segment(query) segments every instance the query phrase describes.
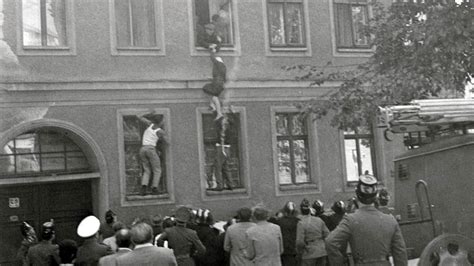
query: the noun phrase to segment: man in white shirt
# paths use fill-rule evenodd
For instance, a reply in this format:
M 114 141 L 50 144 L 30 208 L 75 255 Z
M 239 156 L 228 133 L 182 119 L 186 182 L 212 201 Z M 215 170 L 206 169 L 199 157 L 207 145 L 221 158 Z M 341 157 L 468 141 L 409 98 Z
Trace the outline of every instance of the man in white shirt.
M 146 115 L 142 115 L 137 117 L 148 126 L 145 130 L 143 134 L 142 141 L 142 146 L 139 152 L 140 159 L 143 167 L 143 173 L 141 183 L 141 195 L 143 196 L 147 193 L 147 188 L 150 182 L 150 178 L 153 174 L 151 185 L 152 188 L 151 191 L 152 194 L 158 194 L 158 187 L 161 175 L 161 164 L 159 155 L 156 149 L 156 144 L 160 138 L 164 139 L 165 133 L 163 129 L 163 119 L 158 123 L 156 124 L 151 121 L 144 116 Z M 151 113 L 153 116 L 154 112 Z

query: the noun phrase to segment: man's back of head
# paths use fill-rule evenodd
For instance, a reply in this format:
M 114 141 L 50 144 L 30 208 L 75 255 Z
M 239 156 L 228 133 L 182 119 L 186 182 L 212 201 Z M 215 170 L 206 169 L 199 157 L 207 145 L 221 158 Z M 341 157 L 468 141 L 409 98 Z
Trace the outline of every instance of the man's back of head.
M 135 245 L 139 245 L 149 243 L 151 243 L 153 238 L 153 230 L 151 226 L 145 223 L 141 222 L 136 224 L 135 224 L 130 231 L 131 236 L 131 240 Z
M 117 231 L 115 235 L 116 239 L 116 243 L 119 248 L 130 248 L 131 244 L 131 233 L 129 229 L 123 228 L 125 229 L 119 229 L 121 230 Z
M 252 214 L 252 212 L 250 208 L 245 207 L 238 209 L 238 216 L 239 222 L 249 222 L 251 218 Z

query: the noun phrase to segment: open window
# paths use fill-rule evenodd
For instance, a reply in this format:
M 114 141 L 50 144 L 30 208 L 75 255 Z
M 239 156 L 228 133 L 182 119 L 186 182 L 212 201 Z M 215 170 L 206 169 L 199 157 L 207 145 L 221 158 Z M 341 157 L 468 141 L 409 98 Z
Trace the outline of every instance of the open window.
M 366 127 L 360 127 L 355 131 L 344 131 L 344 147 L 345 159 L 346 181 L 349 184 L 356 184 L 361 174 L 370 174 L 376 176 L 375 152 L 374 143 L 374 137 L 370 129 Z

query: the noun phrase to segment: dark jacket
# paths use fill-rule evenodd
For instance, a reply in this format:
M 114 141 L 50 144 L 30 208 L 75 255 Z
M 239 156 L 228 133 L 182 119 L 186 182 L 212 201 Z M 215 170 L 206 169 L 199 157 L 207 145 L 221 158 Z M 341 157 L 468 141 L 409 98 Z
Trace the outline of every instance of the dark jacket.
M 195 259 L 197 265 L 202 266 L 222 266 L 224 258 L 223 254 L 223 245 L 219 240 L 219 232 L 217 229 L 213 228 L 206 224 L 199 224 L 196 231 L 199 238 L 203 244 L 205 246 L 206 250 L 205 254 L 196 256 Z
M 297 217 L 285 216 L 275 221 L 276 224 L 279 225 L 282 233 L 284 250 L 283 255 L 294 255 L 297 253 L 296 250 L 296 235 L 297 225 L 300 220 Z
M 104 244 L 98 242 L 97 238 L 93 237 L 84 240 L 83 245 L 78 248 L 76 261 L 75 261 L 74 265 L 79 266 L 93 266 L 97 265 L 100 258 L 107 255 L 114 254 L 110 247 Z

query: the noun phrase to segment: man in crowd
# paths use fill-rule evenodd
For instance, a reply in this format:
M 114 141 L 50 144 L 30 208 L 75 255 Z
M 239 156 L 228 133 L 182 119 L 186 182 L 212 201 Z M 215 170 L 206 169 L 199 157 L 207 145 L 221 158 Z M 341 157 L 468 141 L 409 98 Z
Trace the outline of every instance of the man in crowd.
M 131 245 L 132 247 L 131 238 L 131 234 L 129 229 L 124 228 L 119 230 L 118 230 L 115 235 L 115 242 L 117 246 L 117 250 L 115 254 L 113 254 L 100 258 L 99 262 L 99 266 L 115 266 L 116 264 L 116 258 L 125 254 L 126 254 L 131 251 Z
M 27 256 L 27 265 L 41 266 L 44 265 L 46 266 L 51 265 L 58 265 L 60 261 L 59 256 L 59 249 L 58 245 L 52 243 L 55 237 L 55 231 L 53 221 L 43 223 L 41 227 L 41 241 L 36 245 L 29 248 Z
M 123 265 L 127 266 L 134 265 L 165 266 L 170 266 L 177 265 L 176 259 L 172 250 L 161 247 L 154 246 L 152 243 L 153 239 L 153 230 L 151 226 L 143 222 L 139 222 L 133 226 L 130 232 L 132 241 L 135 246 L 134 250 L 116 258 L 117 265 L 119 266 Z
M 359 202 L 359 208 L 352 214 L 345 215 L 340 223 L 335 230 L 331 232 L 326 240 L 326 247 L 331 265 L 344 265 L 344 254 L 346 250 L 347 243 L 350 243 L 353 258 L 356 265 L 378 265 L 376 266 L 390 265 L 389 256 L 393 255 L 393 261 L 395 266 L 403 266 L 407 265 L 407 254 L 404 240 L 397 222 L 393 216 L 384 214 L 376 209 L 374 205 L 377 193 L 377 181 L 375 177 L 370 175 L 361 175 L 356 188 L 356 195 Z
M 98 238 L 98 233 L 100 226 L 100 222 L 98 218 L 92 215 L 83 219 L 80 223 L 77 229 L 77 234 L 84 239 L 83 245 L 78 248 L 76 262 L 75 260 L 75 265 L 80 266 L 92 266 L 97 265 L 100 258 L 104 256 L 112 254 L 113 252 L 110 247 L 104 244 L 99 243 Z
M 230 253 L 230 266 L 247 266 L 254 265 L 251 261 L 244 256 L 244 251 L 247 245 L 246 232 L 247 230 L 256 225 L 250 221 L 252 214 L 252 212 L 250 208 L 245 207 L 238 210 L 237 216 L 238 220 L 236 224 L 230 226 L 227 230 L 225 235 L 224 246 L 224 250 Z
M 308 266 L 313 265 L 320 266 L 325 266 L 327 254 L 326 252 L 324 240 L 327 236 L 329 232 L 323 220 L 310 214 L 310 202 L 304 198 L 300 205 L 300 210 L 302 215 L 300 220 L 297 225 L 296 242 L 297 247 L 301 253 L 301 266 Z
M 253 212 L 253 217 L 257 224 L 247 230 L 247 234 L 248 242 L 246 252 L 246 257 L 254 262 L 255 265 L 264 266 L 281 266 L 281 259 L 280 257 L 283 252 L 283 240 L 280 228 L 278 225 L 268 222 L 269 212 L 264 206 L 256 206 Z

